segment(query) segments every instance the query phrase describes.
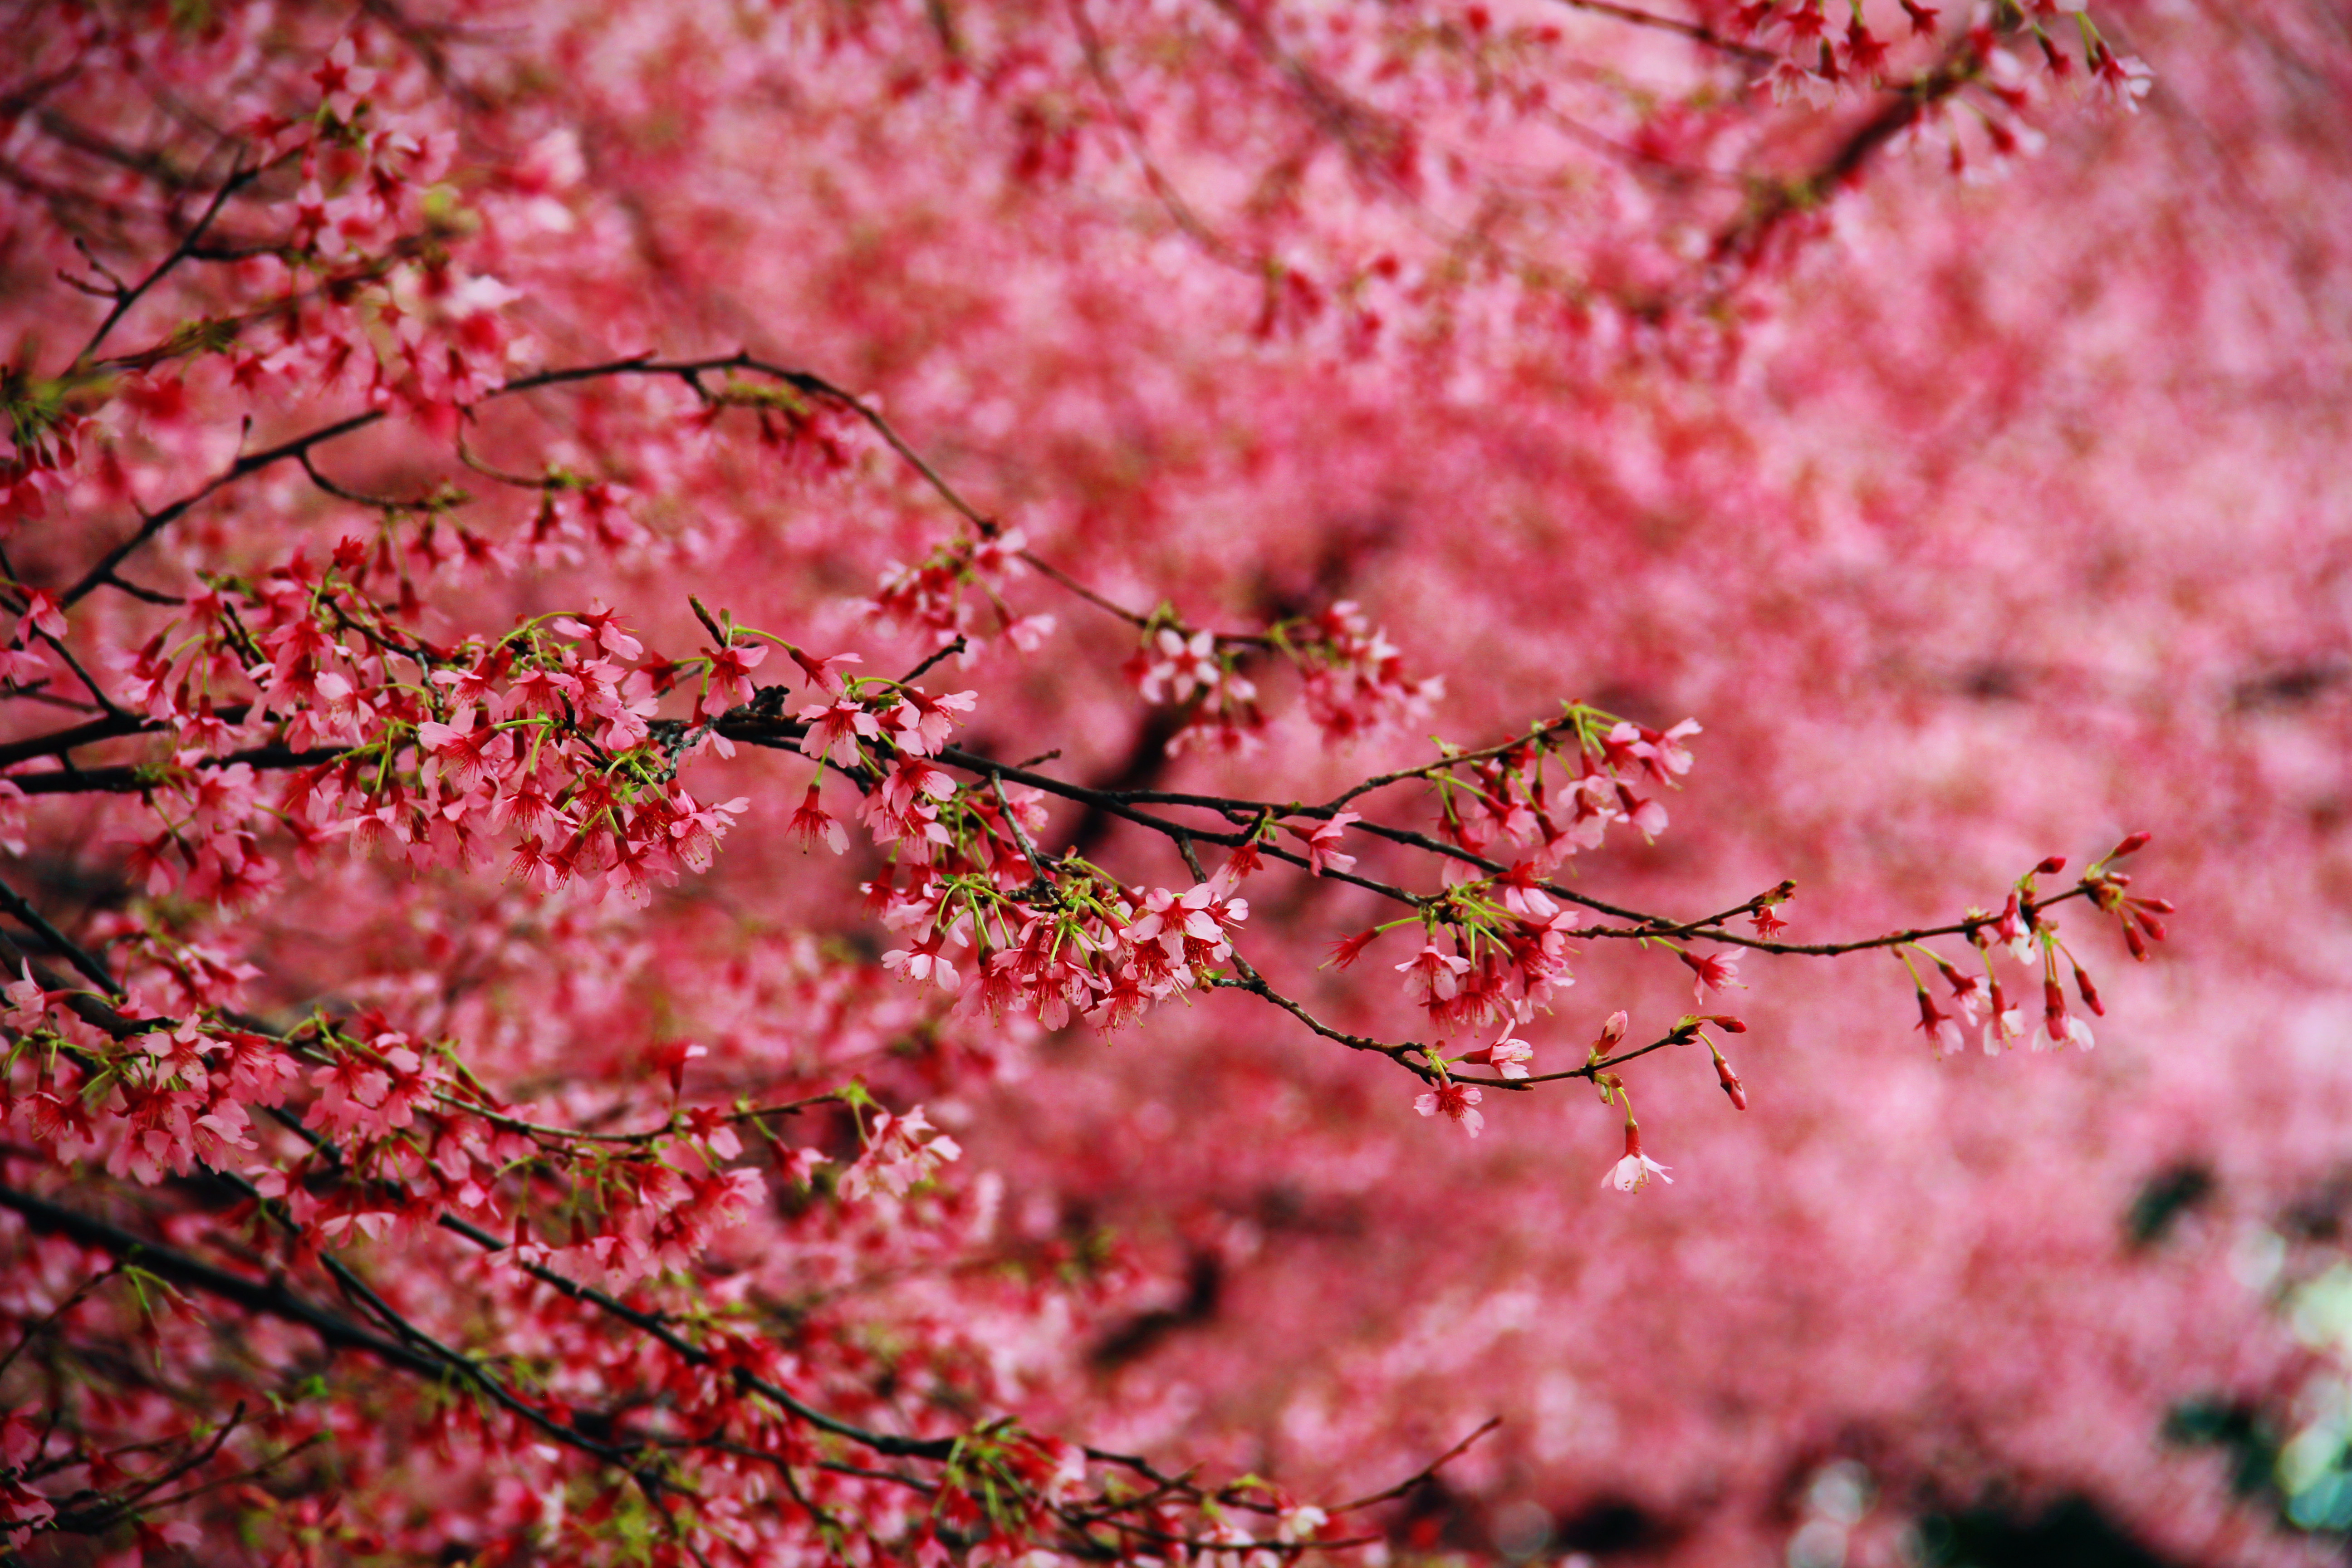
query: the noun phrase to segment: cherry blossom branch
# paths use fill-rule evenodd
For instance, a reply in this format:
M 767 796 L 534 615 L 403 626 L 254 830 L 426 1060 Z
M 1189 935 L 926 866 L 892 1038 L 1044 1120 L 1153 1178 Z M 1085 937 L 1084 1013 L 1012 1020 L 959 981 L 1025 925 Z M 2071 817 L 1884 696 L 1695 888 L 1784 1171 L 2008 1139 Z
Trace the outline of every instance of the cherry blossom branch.
M 1554 0 L 1557 4 L 1637 26 L 1673 33 L 1710 48 L 1755 64 L 1770 66 L 1780 58 L 1769 51 L 1727 38 L 1702 24 L 1675 18 L 1605 0 Z
M 56 1325 L 103 1284 L 119 1273 L 122 1266 L 119 1260 L 85 1280 L 56 1307 L 41 1317 L 25 1323 L 16 1344 L 4 1355 L 0 1355 L 0 1373 L 5 1373 L 21 1353 L 31 1345 L 38 1335 Z
M 206 206 L 169 254 L 161 260 L 135 285 L 115 287 L 113 306 L 74 359 L 76 368 L 87 366 L 106 338 L 136 304 L 175 268 L 191 258 L 232 195 L 268 171 L 269 163 L 247 168 L 244 163 L 244 150 L 240 147 L 233 157 L 229 174 L 214 193 Z
M 167 1245 L 144 1240 L 108 1223 L 0 1184 L 0 1205 L 17 1213 L 31 1228 L 111 1256 L 169 1283 L 213 1296 L 256 1314 L 275 1317 L 310 1329 L 331 1349 L 361 1350 L 396 1369 L 428 1377 L 457 1370 L 500 1406 L 557 1442 L 621 1469 L 654 1495 L 682 1490 L 677 1483 L 635 1462 L 634 1450 L 602 1441 L 518 1398 L 478 1363 L 414 1325 L 331 1254 L 320 1262 L 389 1332 L 389 1336 L 347 1320 L 289 1290 L 280 1280 L 265 1284 L 226 1272 Z M 910 1439 L 871 1431 L 826 1416 L 745 1367 L 728 1368 L 739 1389 L 769 1398 L 811 1425 L 884 1455 L 953 1463 L 961 1439 Z M 1105 1500 L 1089 1510 L 1055 1508 L 1055 1514 L 1075 1528 L 1097 1522 L 1165 1542 L 1213 1551 L 1267 1551 L 1285 1554 L 1369 1543 L 1378 1537 L 1336 1541 L 1221 1540 L 1172 1534 L 1119 1523 L 1111 1514 L 1147 1504 L 1143 1500 Z M 524 1270 L 572 1298 L 590 1301 L 656 1340 L 693 1366 L 711 1367 L 715 1358 L 656 1318 L 528 1262 Z M 1401 1483 L 1332 1510 L 1345 1514 L 1398 1497 L 1421 1484 L 1498 1424 L 1498 1416 Z M 1136 1468 L 1194 1500 L 1234 1500 L 1226 1490 L 1212 1495 L 1184 1479 L 1161 1478 L 1141 1458 L 1087 1447 L 1087 1458 Z M 506 1250 L 504 1242 L 446 1216 L 440 1223 L 492 1252 Z M 933 1490 L 919 1479 L 849 1466 L 845 1471 Z M 728 1442 L 727 1451 L 782 1464 L 782 1456 Z M 182 1465 L 157 1482 L 158 1486 L 194 1468 Z
M 761 374 L 843 408 L 870 427 L 949 507 L 988 539 L 1000 535 L 1002 525 L 966 499 L 870 404 L 815 373 L 768 363 L 741 351 L 731 356 L 664 362 L 651 354 L 537 373 L 513 379 L 484 394 L 484 401 L 585 381 L 640 375 L 679 379 L 706 399 L 716 397 L 704 384 L 701 378 L 730 370 Z M 350 491 L 320 475 L 310 455 L 315 447 L 373 426 L 387 417 L 388 410 L 375 409 L 354 415 L 240 458 L 196 491 L 142 517 L 141 528 L 109 552 L 58 598 L 68 608 L 101 585 L 114 585 L 141 597 L 149 597 L 115 575 L 121 563 L 178 519 L 229 484 L 287 460 L 298 460 L 318 487 L 341 499 L 371 506 L 399 504 Z M 1139 627 L 1149 624 L 1146 616 L 1116 604 L 1025 548 L 1016 552 L 1024 563 L 1090 604 Z M 1268 638 L 1255 634 L 1218 634 L 1222 646 L 1268 647 Z
M 149 768 L 125 765 L 20 775 L 10 780 L 26 796 L 87 794 L 142 794 L 155 788 L 155 781 Z M 312 766 L 351 754 L 345 748 L 313 748 L 297 752 L 277 742 L 240 752 L 199 759 L 196 766 L 215 769 L 247 763 L 257 770 L 280 770 Z M 127 733 L 146 732 L 146 728 Z
M 79 1245 L 130 1263 L 171 1283 L 207 1294 L 255 1313 L 278 1318 L 310 1329 L 331 1349 L 362 1351 L 403 1370 L 432 1375 L 441 1370 L 437 1361 L 341 1317 L 294 1293 L 280 1281 L 258 1282 L 220 1269 L 163 1244 L 148 1241 L 105 1222 L 0 1184 L 0 1205 L 17 1213 L 35 1232 L 62 1236 Z
M 1237 950 L 1233 956 L 1239 978 L 1226 977 L 1213 984 L 1254 994 L 1291 1015 L 1314 1034 L 1352 1048 L 1386 1056 L 1431 1083 L 1447 1081 L 1520 1091 L 1542 1083 L 1577 1079 L 1593 1079 L 1612 1068 L 1669 1046 L 1687 1044 L 1698 1037 L 1695 1020 L 1647 1044 L 1574 1068 L 1514 1079 L 1473 1076 L 1437 1068 L 1432 1062 L 1433 1047 L 1417 1041 L 1391 1043 L 1339 1030 L 1318 1020 L 1299 1003 L 1274 989 Z
M 341 419 L 261 451 L 240 456 L 226 469 L 195 491 L 144 517 L 138 531 L 103 554 L 75 584 L 58 596 L 60 605 L 68 608 L 113 578 L 114 572 L 123 562 L 202 501 L 235 481 L 305 453 L 313 447 L 374 426 L 387 417 L 384 410 L 373 410 Z
M 125 1248 L 158 1250 L 127 1233 L 1 1185 L 0 1204 L 16 1208 L 38 1228 L 47 1226 L 118 1257 L 128 1257 L 164 1279 L 313 1327 L 331 1342 L 362 1348 L 409 1371 L 455 1365 L 483 1384 L 493 1398 L 576 1447 L 587 1443 L 517 1399 L 476 1363 L 415 1330 L 330 1255 L 320 1254 L 320 1263 L 404 1342 L 386 1341 L 285 1290 L 281 1281 L 265 1289 L 175 1253 L 170 1268 L 155 1268 Z M 772 1383 L 740 1366 L 731 1370 L 740 1388 L 770 1399 L 811 1426 L 892 1457 L 945 1458 L 952 1452 L 953 1439 L 912 1439 L 866 1430 L 812 1407 Z M 527 1258 L 515 1264 L 527 1275 L 652 1336 L 698 1368 L 715 1364 L 710 1353 L 679 1336 L 662 1321 Z M 492 1254 L 508 1251 L 509 1244 L 446 1212 L 435 1223 Z M 128 1020 L 88 998 L 80 998 L 108 1016 L 119 1037 L 171 1024 L 173 1020 Z M 226 1174 L 221 1178 L 248 1199 L 272 1206 L 244 1179 Z
M 1294 807 L 1263 800 L 1171 792 L 1100 790 L 996 761 L 953 746 L 940 751 L 939 762 L 983 777 L 996 777 L 1095 808 L 1172 838 L 1181 835 L 1232 849 L 1250 841 L 1249 833 L 1189 826 L 1135 808 L 1135 803 L 1177 805 L 1226 815 L 1229 820 L 1254 821 L 1269 813 L 1327 820 L 1370 788 L 1426 776 L 1445 762 L 1402 771 L 1357 785 L 1323 805 Z M 1577 939 L 1650 940 L 1687 936 L 1782 956 L 1835 957 L 1944 936 L 1972 937 L 1996 921 L 1997 916 L 1972 916 L 1942 925 L 1915 927 L 1848 941 L 1810 943 L 1790 942 L 1716 929 L 1772 896 L 1761 894 L 1725 913 L 1690 921 L 1626 908 L 1549 879 L 1539 885 L 1550 895 L 1628 924 L 1585 926 L 1565 933 Z M 108 719 L 0 747 L 0 768 L 97 742 L 162 729 L 155 721 Z M 11 781 L 26 795 L 137 792 L 152 786 L 142 769 L 125 766 L 16 776 Z M 805 725 L 738 709 L 720 719 L 718 731 L 731 741 L 797 752 Z M 1414 830 L 1362 820 L 1353 826 L 1370 836 L 1474 866 L 1490 874 L 1505 873 L 1508 866 Z M 344 754 L 340 749 L 317 748 L 296 752 L 273 743 L 201 761 L 200 766 L 247 764 L 260 770 L 313 766 Z M 1322 878 L 1355 885 L 1411 908 L 1427 908 L 1427 898 L 1353 872 L 1324 868 Z M 2089 893 L 2086 886 L 2023 903 L 2032 912 Z M 1305 868 L 1309 858 L 1276 845 L 1262 845 L 1258 853 Z M 1525 742 L 1517 739 L 1452 759 L 1455 763 L 1500 754 Z
M 1937 64 L 1899 86 L 1887 101 L 1847 136 L 1827 161 L 1805 176 L 1771 183 L 1761 203 L 1717 235 L 1708 253 L 1713 264 L 1756 257 L 1775 230 L 1791 216 L 1811 207 L 1860 172 L 1874 154 L 1933 108 L 1979 79 L 1985 64 L 1970 37 L 1965 33 L 1953 43 Z
M 35 1232 L 62 1236 L 81 1246 L 104 1252 L 168 1282 L 213 1296 L 254 1313 L 297 1323 L 312 1331 L 331 1349 L 362 1350 L 395 1369 L 432 1377 L 457 1370 L 499 1405 L 554 1440 L 623 1468 L 649 1490 L 676 1489 L 672 1482 L 634 1463 L 625 1451 L 600 1442 L 556 1420 L 520 1399 L 475 1361 L 421 1331 L 386 1305 L 334 1257 L 321 1254 L 320 1264 L 391 1330 L 393 1338 L 345 1319 L 288 1289 L 282 1281 L 257 1282 L 220 1269 L 165 1245 L 146 1240 L 109 1224 L 0 1184 L 0 1206 L 15 1210 Z
M 457 1371 L 501 1407 L 561 1441 L 625 1468 L 651 1491 L 667 1482 L 635 1464 L 627 1452 L 578 1435 L 517 1396 L 477 1362 L 409 1322 L 332 1255 L 320 1254 L 320 1262 L 341 1288 L 393 1337 L 380 1345 L 364 1328 L 350 1324 L 277 1288 L 285 1300 L 240 1290 L 234 1278 L 184 1258 L 176 1261 L 170 1278 L 257 1309 L 283 1311 L 366 1349 L 405 1351 L 411 1359 L 397 1363 L 414 1369 L 418 1359 Z M 729 1369 L 740 1390 L 769 1398 L 811 1426 L 889 1456 L 952 1459 L 958 1440 L 906 1438 L 868 1430 L 818 1411 L 738 1363 Z M 517 1260 L 522 1271 L 572 1299 L 584 1301 L 655 1339 L 695 1366 L 713 1366 L 716 1359 L 658 1319 L 527 1258 Z M 25 1194 L 19 1210 L 115 1247 L 138 1245 L 134 1239 L 74 1215 Z M 169 1020 L 126 1020 L 92 998 L 79 997 L 84 1012 L 118 1038 L 140 1029 L 169 1025 Z M 488 1252 L 506 1253 L 509 1244 L 446 1212 L 436 1223 Z M 460 1107 L 499 1126 L 562 1136 L 568 1132 L 471 1106 Z M 274 1215 L 277 1206 L 237 1177 L 220 1178 Z M 19 916 L 47 933 L 56 929 L 18 898 Z M 827 1096 L 740 1114 L 770 1114 L 796 1109 Z M 1196 875 L 1202 874 L 1188 835 L 1178 842 Z M 587 1138 L 639 1141 L 652 1134 L 580 1135 Z M 322 1149 L 340 1166 L 341 1156 L 327 1144 Z M 79 952 L 59 933 L 59 945 Z
M 331 1345 L 364 1349 L 405 1370 L 456 1370 L 500 1406 L 557 1440 L 624 1468 L 656 1500 L 669 1482 L 633 1463 L 626 1453 L 574 1431 L 521 1399 L 478 1362 L 425 1333 L 394 1310 L 337 1258 L 321 1251 L 318 1258 L 340 1287 L 393 1332 L 393 1340 L 383 1339 L 289 1291 L 280 1279 L 263 1287 L 15 1189 L 0 1185 L 0 1205 L 16 1209 L 37 1230 L 67 1235 L 162 1278 L 313 1329 Z M 95 998 L 82 995 L 68 999 L 83 1017 L 121 1040 L 173 1020 L 129 1020 Z M 231 1173 L 203 1167 L 208 1176 L 299 1235 L 299 1226 L 248 1181 Z M 341 1165 L 341 1153 L 309 1132 L 292 1113 L 272 1107 L 288 1125 Z
M 5 882 L 0 882 L 0 905 L 48 943 L 53 951 L 65 957 L 108 996 L 121 995 L 121 989 L 102 963 L 57 929 L 36 908 Z
M 508 1114 L 473 1100 L 436 1090 L 436 1100 L 500 1129 L 530 1137 L 626 1147 L 647 1146 L 677 1133 L 684 1123 L 677 1115 L 658 1128 L 626 1133 L 602 1132 L 539 1123 Z M 730 1125 L 745 1125 L 772 1117 L 793 1114 L 818 1105 L 839 1102 L 845 1098 L 840 1090 L 830 1090 L 786 1102 L 738 1109 L 716 1119 L 717 1122 Z
M 318 1260 L 342 1289 L 404 1344 L 422 1350 L 441 1367 L 459 1373 L 504 1409 L 547 1436 L 624 1470 L 657 1500 L 661 1492 L 684 1489 L 667 1478 L 638 1466 L 628 1449 L 604 1443 L 555 1418 L 519 1396 L 476 1359 L 452 1348 L 423 1330 L 385 1303 L 380 1296 L 333 1254 L 321 1252 Z
M 1234 820 L 1253 821 L 1268 813 L 1328 820 L 1343 804 L 1379 785 L 1424 776 L 1443 763 L 1400 772 L 1355 786 L 1327 805 L 1298 808 L 1260 800 L 1154 791 L 1097 790 L 947 747 L 938 754 L 941 763 L 974 773 L 994 775 L 1101 810 L 1164 835 L 1236 847 L 1251 838 L 1247 833 L 1204 830 L 1135 810 L 1130 803 L 1181 805 L 1224 814 Z M 1997 922 L 1999 916 L 1969 917 L 1947 925 L 1907 929 L 1840 942 L 1792 943 L 1709 929 L 1754 910 L 1795 885 L 1788 882 L 1720 914 L 1690 922 L 1622 908 L 1550 880 L 1540 885 L 1549 894 L 1633 924 L 1578 928 L 1567 934 L 1580 939 L 1610 938 L 1642 941 L 1691 935 L 1772 954 L 1828 957 L 1892 947 L 1937 936 L 1970 937 Z M 1356 829 L 1403 846 L 1447 857 L 1499 875 L 1509 867 L 1419 832 L 1361 820 Z M 1427 898 L 1351 873 L 1325 869 L 1320 876 L 1364 888 L 1412 908 L 1426 907 Z M 2024 900 L 2021 909 L 2036 911 L 2091 892 L 2086 885 L 2048 898 Z M 1306 868 L 1308 858 L 1275 845 L 1262 845 L 1258 853 Z M 1461 756 L 1455 762 L 1500 754 L 1523 742 L 1517 740 Z M 759 743 L 754 735 L 730 731 L 722 726 L 722 733 Z
M 1317 1018 L 1298 1002 L 1273 989 L 1236 948 L 1232 957 L 1239 978 L 1226 977 L 1213 983 L 1223 988 L 1240 990 L 1257 996 L 1287 1013 L 1316 1035 L 1354 1049 L 1382 1055 L 1405 1066 L 1423 1078 L 1435 1079 L 1436 1071 L 1415 1059 L 1424 1049 L 1418 1042 L 1393 1044 L 1337 1029 Z
M 1447 1464 L 1465 1453 L 1486 1436 L 1502 1426 L 1503 1417 L 1496 1415 L 1490 1417 L 1453 1447 L 1413 1475 L 1391 1487 L 1345 1504 L 1332 1511 L 1342 1514 L 1351 1512 L 1401 1497 L 1432 1479 Z
M 62 1532 L 99 1533 L 132 1516 L 160 1513 L 212 1491 L 261 1479 L 285 1464 L 289 1459 L 327 1440 L 324 1434 L 315 1434 L 245 1469 L 210 1479 L 163 1498 L 152 1497 L 151 1488 L 142 1487 L 135 1502 L 101 1516 L 96 1513 L 57 1516 L 48 1528 Z M 161 1485 L 188 1474 L 216 1457 L 227 1433 L 242 1421 L 244 1406 L 241 1403 L 233 1410 L 230 1422 L 223 1427 L 221 1439 L 204 1453 L 171 1468 Z
M 425 1357 L 399 1343 L 379 1340 L 285 1290 L 281 1282 L 265 1289 L 188 1258 L 185 1276 L 152 1269 L 161 1276 L 256 1309 L 311 1324 L 325 1337 L 343 1335 L 341 1342 L 374 1351 L 386 1345 L 399 1356 L 387 1358 L 412 1370 L 435 1356 L 464 1363 L 470 1374 L 495 1384 L 483 1368 L 411 1328 L 404 1338 L 412 1334 L 432 1353 Z M 867 1431 L 806 1405 L 782 1388 L 739 1367 L 735 1373 L 743 1387 L 770 1398 L 811 1425 L 891 1456 L 940 1458 L 950 1452 L 951 1439 L 916 1440 Z M 517 1265 L 533 1278 L 651 1334 L 697 1366 L 709 1366 L 713 1359 L 655 1318 L 525 1258 Z M 47 1219 L 79 1239 L 121 1258 L 124 1248 L 146 1246 L 134 1237 L 24 1194 L 0 1186 L 0 1205 L 16 1207 L 31 1220 Z M 129 1020 L 92 996 L 70 997 L 78 1014 L 119 1039 L 177 1024 L 176 1019 Z M 321 1261 L 348 1290 L 358 1290 L 390 1327 L 404 1321 L 332 1258 L 322 1253 Z M 492 1253 L 507 1251 L 509 1244 L 446 1212 L 436 1219 L 438 1225 Z M 231 1188 L 271 1212 L 273 1206 L 243 1178 L 215 1172 Z M 538 1423 L 544 1420 L 517 1400 L 518 1412 Z M 501 1384 L 491 1395 L 504 1404 L 513 1400 Z M 322 1150 L 340 1166 L 342 1157 L 328 1143 Z M 779 1111 L 798 1107 L 761 1108 Z
M 49 1532 L 96 1535 L 143 1512 L 163 1509 L 210 1489 L 198 1486 L 170 1499 L 153 1499 L 153 1493 L 212 1462 L 244 1421 L 247 1406 L 241 1400 L 208 1439 L 188 1454 L 116 1496 L 100 1498 L 89 1506 L 57 1514 L 42 1527 Z

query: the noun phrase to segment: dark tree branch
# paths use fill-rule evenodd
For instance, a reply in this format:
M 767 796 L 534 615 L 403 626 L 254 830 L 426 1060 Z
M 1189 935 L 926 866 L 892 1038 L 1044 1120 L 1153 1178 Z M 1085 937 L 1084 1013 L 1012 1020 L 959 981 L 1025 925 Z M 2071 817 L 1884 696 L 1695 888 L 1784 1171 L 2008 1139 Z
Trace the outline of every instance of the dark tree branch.
M 431 1375 L 439 1373 L 442 1363 L 343 1318 L 290 1291 L 280 1282 L 260 1282 L 229 1273 L 168 1247 L 143 1239 L 108 1223 L 60 1206 L 28 1193 L 0 1184 L 0 1205 L 16 1211 L 37 1233 L 62 1236 L 75 1243 L 121 1259 L 175 1285 L 200 1291 L 255 1313 L 298 1323 L 313 1331 L 330 1349 L 361 1351 L 402 1370 Z

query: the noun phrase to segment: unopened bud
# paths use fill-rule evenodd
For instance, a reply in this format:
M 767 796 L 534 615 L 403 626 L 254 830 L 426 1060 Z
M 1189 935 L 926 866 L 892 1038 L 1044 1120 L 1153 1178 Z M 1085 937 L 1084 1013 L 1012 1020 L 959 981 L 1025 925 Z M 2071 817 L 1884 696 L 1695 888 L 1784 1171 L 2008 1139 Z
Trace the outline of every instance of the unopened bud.
M 2066 862 L 2064 856 L 2051 856 L 2038 863 L 2034 869 L 2037 874 L 2054 875 L 2062 871 Z
M 2135 911 L 2137 921 L 2150 940 L 2161 942 L 2166 939 L 2167 933 L 2165 926 L 2145 911 Z
M 2127 921 L 2123 925 L 2123 933 L 2127 948 L 2135 959 L 2145 963 L 2149 955 L 2146 942 L 2135 925 Z
M 2092 981 L 2084 970 L 2077 963 L 2073 968 L 2074 978 L 2078 991 L 2086 1005 L 2097 1016 L 2104 1016 L 2104 1009 Z
M 1735 1034 L 1747 1032 L 1747 1026 L 1743 1020 L 1732 1016 L 1720 1015 L 1708 1016 L 1707 1020 L 1727 1032 Z
M 1737 1110 L 1744 1111 L 1747 1108 L 1744 1088 L 1739 1079 L 1734 1074 L 1726 1059 L 1718 1055 L 1713 1059 L 1720 1085 Z
M 2110 853 L 2107 858 L 2118 858 L 2131 854 L 2145 847 L 2151 839 L 2152 834 L 2143 831 L 2134 833 L 2123 839 Z

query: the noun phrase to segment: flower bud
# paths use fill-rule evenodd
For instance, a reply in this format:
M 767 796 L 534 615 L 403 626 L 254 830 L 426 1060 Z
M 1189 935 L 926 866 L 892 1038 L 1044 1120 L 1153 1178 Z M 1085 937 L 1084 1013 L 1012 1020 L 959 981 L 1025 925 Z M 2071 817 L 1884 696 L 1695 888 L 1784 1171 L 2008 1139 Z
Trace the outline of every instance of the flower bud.
M 2078 963 L 2073 966 L 2074 978 L 2078 991 L 2086 1005 L 2097 1016 L 2104 1016 L 2104 1008 L 2089 976 Z
M 2063 870 L 2066 861 L 2064 856 L 2052 856 L 2045 858 L 2037 864 L 2034 869 L 2037 874 L 2054 875 Z
M 1747 1026 L 1743 1021 L 1736 1016 L 1727 1015 L 1708 1016 L 1707 1020 L 1727 1032 L 1735 1034 L 1747 1032 Z
M 2110 853 L 2107 859 L 2118 858 L 2131 854 L 2143 847 L 2150 841 L 2152 834 L 2143 831 L 2131 834 L 2120 842 Z
M 1713 1058 L 1720 1085 L 1737 1110 L 1744 1111 L 1747 1108 L 1744 1087 L 1725 1058 L 1718 1055 Z

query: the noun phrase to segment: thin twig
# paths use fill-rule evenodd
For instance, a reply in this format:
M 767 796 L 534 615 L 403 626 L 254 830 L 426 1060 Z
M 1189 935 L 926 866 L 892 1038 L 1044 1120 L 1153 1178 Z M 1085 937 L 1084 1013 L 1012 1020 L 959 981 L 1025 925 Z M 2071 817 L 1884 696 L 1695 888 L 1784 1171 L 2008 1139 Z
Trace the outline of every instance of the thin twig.
M 126 315 L 161 279 L 190 257 L 231 195 L 263 173 L 260 167 L 247 169 L 244 164 L 244 149 L 239 148 L 233 158 L 230 173 L 215 193 L 202 214 L 172 251 L 135 285 L 119 289 L 114 305 L 74 360 L 76 367 L 86 367 L 100 346 Z
M 1729 39 L 1701 24 L 1656 14 L 1606 0 L 1555 0 L 1558 4 L 1637 26 L 1669 32 L 1750 63 L 1770 66 L 1780 58 L 1770 51 Z
M 63 956 L 110 997 L 122 994 L 102 962 L 64 935 L 34 907 L 5 881 L 0 881 L 0 908 L 4 908 L 49 943 L 54 952 Z
M 1400 1497 L 1433 1478 L 1440 1468 L 1466 1451 L 1485 1436 L 1499 1427 L 1504 1420 L 1499 1415 L 1489 1418 L 1451 1448 L 1413 1475 L 1391 1487 L 1332 1510 L 1334 1516 L 1353 1511 Z

